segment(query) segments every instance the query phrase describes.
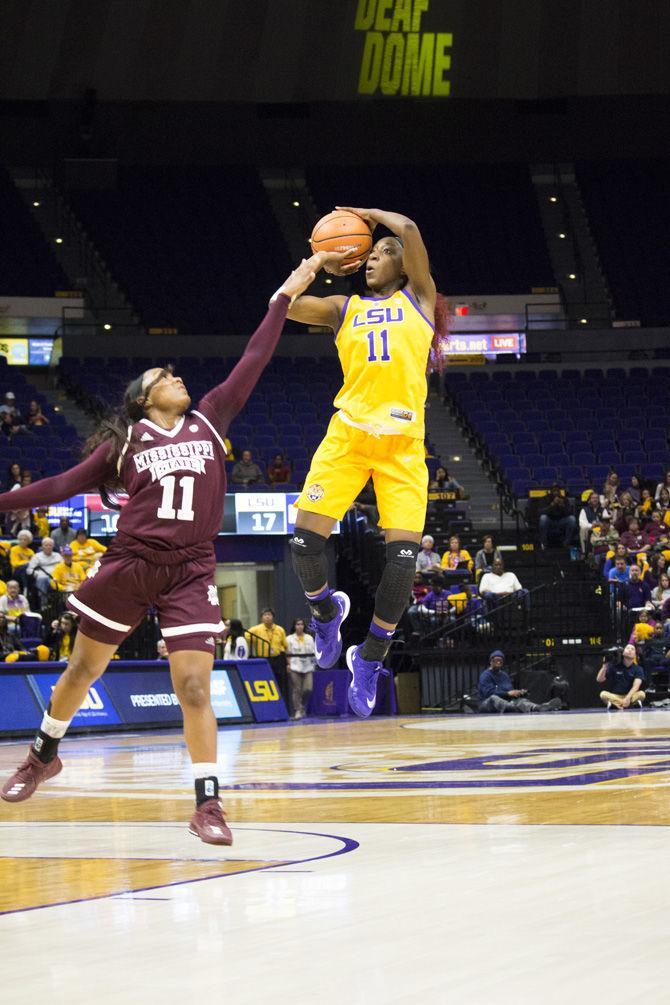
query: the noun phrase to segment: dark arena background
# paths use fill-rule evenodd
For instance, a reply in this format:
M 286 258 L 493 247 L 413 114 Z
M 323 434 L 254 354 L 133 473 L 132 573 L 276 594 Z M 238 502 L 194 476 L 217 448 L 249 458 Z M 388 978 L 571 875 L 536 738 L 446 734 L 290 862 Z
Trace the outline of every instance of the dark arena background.
M 223 996 L 232 1003 L 524 1003 L 668 1001 L 664 966 L 670 767 L 670 254 L 670 6 L 645 0 L 181 0 L 5 0 L 0 9 L 0 466 L 2 492 L 62 473 L 78 463 L 86 440 L 120 403 L 129 381 L 156 365 L 182 377 L 194 402 L 231 372 L 279 286 L 309 250 L 313 224 L 338 205 L 402 212 L 417 224 L 448 307 L 449 343 L 427 372 L 425 459 L 429 489 L 417 575 L 379 678 L 375 713 L 362 721 L 349 710 L 346 649 L 365 639 L 387 555 L 374 484 L 365 485 L 328 540 L 329 583 L 351 598 L 341 660 L 324 670 L 296 646 L 293 623 L 312 616 L 290 558 L 297 500 L 331 417 L 343 374 L 332 330 L 287 320 L 276 350 L 230 430 L 224 517 L 217 538 L 213 607 L 221 610 L 210 696 L 219 728 L 217 768 L 222 803 L 236 840 L 232 849 L 194 842 L 186 828 L 194 787 L 180 707 L 152 607 L 90 690 L 59 749 L 66 768 L 26 803 L 0 802 L 0 972 L 9 1002 L 176 1002 L 195 995 Z M 4 784 L 43 719 L 78 629 L 65 604 L 116 536 L 118 516 L 94 484 L 45 508 L 0 512 L 0 766 Z M 364 270 L 346 278 L 320 271 L 309 292 L 319 297 L 364 294 Z

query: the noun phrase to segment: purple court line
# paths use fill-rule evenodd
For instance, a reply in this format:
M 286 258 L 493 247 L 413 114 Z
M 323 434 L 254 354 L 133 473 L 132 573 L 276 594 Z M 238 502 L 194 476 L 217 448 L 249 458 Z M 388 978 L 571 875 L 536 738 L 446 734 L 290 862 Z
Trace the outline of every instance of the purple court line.
M 264 829 L 244 828 L 244 830 L 262 833 L 274 833 L 321 837 L 341 842 L 343 846 L 332 852 L 303 859 L 291 860 L 250 869 L 210 876 L 142 887 L 89 897 L 84 897 L 25 908 L 11 909 L 0 912 L 0 916 L 18 913 L 24 913 L 56 907 L 88 902 L 96 900 L 110 899 L 130 894 L 141 893 L 195 883 L 200 883 L 216 879 L 221 879 L 279 868 L 286 866 L 302 865 L 335 857 L 357 850 L 360 844 L 353 839 L 336 835 L 287 829 Z

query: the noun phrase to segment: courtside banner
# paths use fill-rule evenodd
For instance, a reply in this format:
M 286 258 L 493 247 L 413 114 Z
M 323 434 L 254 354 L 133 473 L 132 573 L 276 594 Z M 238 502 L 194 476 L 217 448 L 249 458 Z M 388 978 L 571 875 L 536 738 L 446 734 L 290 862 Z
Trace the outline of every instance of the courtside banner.
M 244 684 L 246 695 L 256 722 L 286 721 L 289 717 L 288 713 L 271 668 L 268 662 L 262 659 L 253 659 L 245 661 L 241 661 L 236 664 L 239 675 Z
M 42 712 L 25 675 L 10 675 L 2 673 L 0 677 L 0 732 L 11 732 L 36 729 L 40 726 L 42 719 Z
M 121 720 L 108 694 L 102 678 L 90 687 L 83 704 L 72 720 L 73 727 L 108 726 L 121 724 Z M 60 673 L 32 674 L 28 679 L 42 704 L 45 710 L 51 698 L 51 694 L 59 678 Z
M 138 672 L 126 672 L 108 669 L 104 677 L 106 688 L 120 715 L 122 722 L 131 724 L 166 723 L 180 724 L 182 720 L 181 708 L 174 692 L 169 671 L 158 670 Z

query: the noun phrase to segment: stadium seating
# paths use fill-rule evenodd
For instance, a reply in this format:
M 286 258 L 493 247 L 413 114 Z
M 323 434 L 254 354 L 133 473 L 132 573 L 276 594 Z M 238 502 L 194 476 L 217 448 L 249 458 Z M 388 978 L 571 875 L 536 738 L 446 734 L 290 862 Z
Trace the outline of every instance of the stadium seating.
M 515 496 L 525 496 L 533 487 L 544 487 L 558 480 L 571 492 L 580 492 L 590 485 L 601 486 L 609 470 L 614 467 L 624 479 L 639 471 L 647 477 L 658 479 L 670 464 L 667 415 L 646 405 L 650 374 L 640 368 L 638 372 L 587 370 L 581 375 L 575 371 L 515 372 L 513 381 L 490 379 L 488 373 L 448 373 L 445 379 L 446 395 Z M 664 387 L 670 379 L 670 368 L 655 367 L 651 375 Z
M 52 297 L 57 290 L 69 290 L 71 285 L 45 241 L 36 223 L 7 172 L 0 165 L 0 225 L 3 238 L 0 242 L 0 295 L 20 297 Z
M 582 163 L 577 166 L 577 177 L 599 254 L 614 297 L 618 316 L 625 319 L 640 319 L 643 325 L 663 325 L 670 322 L 670 291 L 667 280 L 667 236 L 670 229 L 670 194 L 667 183 L 668 171 L 667 161 L 636 161 Z
M 72 206 L 118 282 L 123 287 L 147 326 L 176 326 L 181 333 L 250 334 L 258 322 L 258 305 L 269 297 L 293 266 L 258 176 L 247 168 L 221 167 L 153 168 L 121 167 L 117 190 L 69 193 Z
M 445 292 L 459 294 L 483 292 L 490 294 L 529 293 L 534 286 L 554 286 L 555 280 L 549 259 L 536 200 L 527 165 L 505 164 L 501 165 L 457 165 L 399 167 L 386 165 L 377 167 L 347 166 L 312 167 L 307 172 L 308 185 L 320 212 L 326 213 L 345 200 L 359 206 L 378 206 L 405 213 L 418 222 L 429 251 L 438 287 Z

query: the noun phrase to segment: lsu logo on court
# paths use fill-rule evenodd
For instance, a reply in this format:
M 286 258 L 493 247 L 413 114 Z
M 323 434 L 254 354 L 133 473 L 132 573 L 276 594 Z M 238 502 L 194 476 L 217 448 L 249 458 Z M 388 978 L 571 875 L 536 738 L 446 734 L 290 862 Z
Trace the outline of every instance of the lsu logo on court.
M 279 701 L 279 695 L 278 690 L 274 680 L 260 680 L 253 682 L 245 681 L 245 686 L 250 702 L 264 702 Z

